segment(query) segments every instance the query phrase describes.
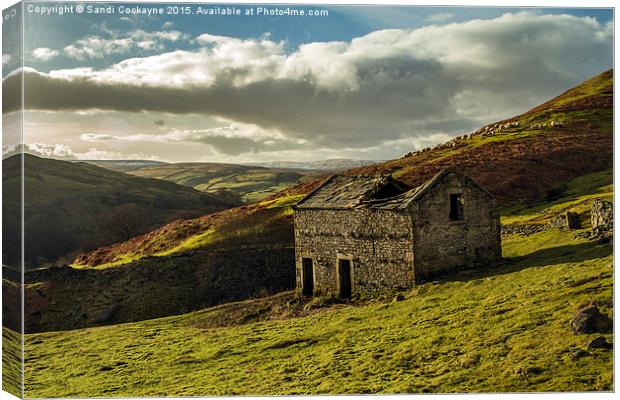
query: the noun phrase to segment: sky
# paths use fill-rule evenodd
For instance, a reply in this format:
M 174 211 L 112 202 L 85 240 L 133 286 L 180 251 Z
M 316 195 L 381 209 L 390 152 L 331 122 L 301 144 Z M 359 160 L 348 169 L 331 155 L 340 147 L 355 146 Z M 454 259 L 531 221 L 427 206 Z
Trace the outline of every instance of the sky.
M 130 12 L 137 4 L 109 3 L 85 3 L 81 13 L 75 11 L 58 14 L 63 3 L 26 3 L 24 18 L 23 78 L 25 87 L 23 137 L 29 151 L 46 157 L 78 159 L 149 159 L 176 162 L 189 161 L 247 163 L 275 161 L 308 161 L 341 158 L 386 160 L 469 133 L 490 122 L 516 115 L 613 66 L 613 10 L 607 9 L 367 6 L 290 6 L 294 11 L 319 12 L 320 16 L 256 15 L 260 5 L 234 5 L 242 15 L 208 15 L 218 4 L 188 5 L 187 14 L 147 15 Z M 21 85 L 18 17 L 3 23 L 3 121 L 6 129 L 16 131 L 20 125 L 18 96 L 12 95 Z M 167 8 L 165 4 L 141 4 L 141 8 Z M 269 11 L 286 10 L 287 6 L 264 6 Z

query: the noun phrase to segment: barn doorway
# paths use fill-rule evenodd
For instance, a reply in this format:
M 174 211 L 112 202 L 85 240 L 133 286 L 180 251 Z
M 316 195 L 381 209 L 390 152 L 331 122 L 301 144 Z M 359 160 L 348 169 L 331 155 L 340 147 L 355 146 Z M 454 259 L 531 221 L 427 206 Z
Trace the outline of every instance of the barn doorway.
M 302 258 L 302 294 L 305 296 L 312 296 L 314 292 L 314 279 L 313 262 L 311 258 Z
M 345 259 L 338 259 L 338 271 L 339 287 L 338 285 L 339 293 L 339 297 L 344 298 L 350 298 L 352 293 L 352 283 L 351 264 L 351 260 Z

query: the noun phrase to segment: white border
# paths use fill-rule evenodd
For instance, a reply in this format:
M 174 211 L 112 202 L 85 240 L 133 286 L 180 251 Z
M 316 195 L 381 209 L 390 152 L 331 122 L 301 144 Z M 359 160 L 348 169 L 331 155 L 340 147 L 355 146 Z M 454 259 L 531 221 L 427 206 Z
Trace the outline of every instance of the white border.
M 375 1 L 361 0 L 338 0 L 334 1 L 326 0 L 302 1 L 296 0 L 280 1 L 240 0 L 224 1 L 205 0 L 184 3 L 250 4 L 248 3 L 310 5 L 314 4 L 337 5 L 376 5 L 380 6 L 393 5 L 424 6 L 471 6 L 494 7 L 544 7 L 567 8 L 573 7 L 580 8 L 610 8 L 615 7 L 615 2 L 608 0 L 592 0 L 579 2 L 574 0 L 511 1 L 507 0 L 502 2 L 485 0 L 464 1 L 446 0 L 441 1 L 433 0 L 420 1 L 402 0 Z M 493 399 L 498 398 L 515 400 L 542 399 L 607 399 L 616 398 L 613 393 L 547 393 L 543 394 L 468 394 L 446 395 L 397 395 L 388 397 L 398 399 L 422 399 L 430 396 L 443 399 Z M 352 399 L 356 396 L 305 396 L 306 399 Z M 614 96 L 614 139 L 615 139 L 617 129 L 615 124 L 618 107 L 618 98 Z M 17 3 L 18 1 L 0 0 L 0 4 L 3 9 Z M 0 392 L 0 400 L 9 399 L 14 399 L 14 397 L 5 392 Z M 614 140 L 614 169 L 619 157 L 616 144 Z M 173 1 L 157 0 L 149 0 L 141 3 L 173 3 Z M 614 40 L 614 68 L 616 64 L 617 48 L 618 44 Z M 614 204 L 616 221 L 618 216 L 618 203 L 615 195 Z M 251 399 L 278 399 L 282 397 L 244 397 Z M 618 351 L 614 352 L 614 373 L 618 362 Z M 618 187 L 619 181 L 618 177 L 614 173 L 614 188 Z M 617 286 L 614 279 L 614 298 L 618 298 Z M 618 376 L 614 374 L 614 388 L 618 388 Z M 66 0 L 65 3 L 85 3 L 84 1 Z M 614 248 L 617 244 L 617 237 L 614 235 Z M 614 30 L 617 25 L 614 14 Z M 617 316 L 616 307 L 614 313 L 614 321 Z M 2 34 L 0 29 L 0 41 L 2 38 Z M 614 334 L 614 341 L 618 336 Z M 369 396 L 378 398 L 383 396 Z M 0 96 L 0 108 L 2 101 Z M 2 190 L 0 184 L 0 195 Z M 0 362 L 0 373 L 2 367 Z

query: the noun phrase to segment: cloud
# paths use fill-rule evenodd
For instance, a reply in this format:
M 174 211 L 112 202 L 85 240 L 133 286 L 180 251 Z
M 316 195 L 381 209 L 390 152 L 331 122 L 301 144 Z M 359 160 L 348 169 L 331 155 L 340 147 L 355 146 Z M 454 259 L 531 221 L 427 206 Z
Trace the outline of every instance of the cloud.
M 106 56 L 117 54 L 137 53 L 140 51 L 150 51 L 163 50 L 166 44 L 189 39 L 189 35 L 176 31 L 157 31 L 149 32 L 139 29 L 137 29 L 124 33 L 103 27 L 102 30 L 106 37 L 95 35 L 88 36 L 78 40 L 64 48 L 63 53 L 68 57 L 79 60 L 94 59 L 102 58 Z
M 26 145 L 25 151 L 29 153 L 43 157 L 49 158 L 53 158 L 70 159 L 76 158 L 76 156 L 73 152 L 69 146 L 62 144 L 53 144 L 35 143 L 31 143 Z
M 237 155 L 250 152 L 270 151 L 298 146 L 307 143 L 302 139 L 291 140 L 277 130 L 267 130 L 255 125 L 219 120 L 222 125 L 203 129 L 173 129 L 164 133 L 150 134 L 139 133 L 126 135 L 112 135 L 92 133 L 85 133 L 80 135 L 81 140 L 89 142 L 106 142 L 111 141 L 122 142 L 168 144 L 202 144 L 211 147 L 215 152 L 228 155 Z
M 91 148 L 87 151 L 82 153 L 75 153 L 76 158 L 80 160 L 143 160 L 162 161 L 158 156 L 143 154 L 145 153 L 125 153 L 101 150 L 99 150 L 96 148 Z
M 60 55 L 60 52 L 49 48 L 41 47 L 40 48 L 36 48 L 32 53 L 32 57 L 36 60 L 41 61 L 48 61 Z
M 160 119 L 161 120 L 156 120 L 153 122 L 156 126 L 161 127 L 165 126 L 166 124 L 164 120 Z
M 454 13 L 438 13 L 427 16 L 425 19 L 430 22 L 444 22 L 454 17 Z
M 3 158 L 7 158 L 13 155 L 17 154 L 19 147 L 20 149 L 19 145 L 11 144 L 3 144 L 2 147 L 2 156 Z
M 80 135 L 80 139 L 84 141 L 93 142 L 97 142 L 110 140 L 114 138 L 113 136 L 105 134 L 87 133 L 83 133 L 85 134 Z
M 9 54 L 2 54 L 2 65 L 6 65 L 11 63 L 13 60 L 13 56 Z
M 167 21 L 162 25 L 162 29 L 167 30 L 167 29 L 171 29 L 174 25 L 175 24 L 171 21 Z
M 41 157 L 68 160 L 127 160 L 131 159 L 142 160 L 149 160 L 160 161 L 160 157 L 139 153 L 129 153 L 129 154 L 118 152 L 102 150 L 93 147 L 84 152 L 75 152 L 69 146 L 62 144 L 30 143 L 23 145 L 3 145 L 3 157 L 7 157 L 16 154 L 21 151 L 30 154 Z
M 215 131 L 170 133 L 155 140 L 203 141 L 227 150 L 233 142 L 250 152 L 270 144 L 293 147 L 305 143 L 316 148 L 367 148 L 439 134 L 453 135 L 522 111 L 612 66 L 612 24 L 602 25 L 592 18 L 563 15 L 542 15 L 520 13 L 504 15 L 495 19 L 436 25 L 411 30 L 399 29 L 376 31 L 348 42 L 322 42 L 305 44 L 288 53 L 285 44 L 265 38 L 241 39 L 205 34 L 195 38 L 202 48 L 192 51 L 174 51 L 152 56 L 128 59 L 103 70 L 88 68 L 60 70 L 43 73 L 30 69 L 25 70 L 25 78 L 31 88 L 26 99 L 26 108 L 62 111 L 98 109 L 134 112 L 156 112 L 172 114 L 201 114 L 219 117 L 246 126 L 233 134 Z M 275 136 L 258 140 L 248 136 L 240 136 L 238 132 L 249 132 L 247 126 L 254 126 Z M 5 81 L 5 92 L 18 87 L 9 76 Z

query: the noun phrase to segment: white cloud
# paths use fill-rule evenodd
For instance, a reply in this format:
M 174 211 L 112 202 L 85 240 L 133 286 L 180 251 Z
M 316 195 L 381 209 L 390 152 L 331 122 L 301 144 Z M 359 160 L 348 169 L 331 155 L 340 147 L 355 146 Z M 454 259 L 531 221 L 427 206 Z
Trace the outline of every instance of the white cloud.
M 2 54 L 2 65 L 6 65 L 12 62 L 13 60 L 13 56 L 9 54 Z
M 60 52 L 58 50 L 42 47 L 33 50 L 32 55 L 33 58 L 39 61 L 48 61 L 58 56 L 59 56 Z
M 162 161 L 159 157 L 153 155 L 149 155 L 142 153 L 125 153 L 101 150 L 99 150 L 96 148 L 91 148 L 87 151 L 82 153 L 76 153 L 76 158 L 82 160 L 143 160 Z
M 167 21 L 162 25 L 162 29 L 167 30 L 167 29 L 171 29 L 174 25 L 175 24 L 171 21 Z
M 69 146 L 62 144 L 53 144 L 35 143 L 31 143 L 26 145 L 25 151 L 29 153 L 43 157 L 52 158 L 57 158 L 72 159 L 77 157 L 73 152 Z
M 201 144 L 209 146 L 219 153 L 226 154 L 240 154 L 246 152 L 254 152 L 277 148 L 286 148 L 307 143 L 304 139 L 291 139 L 275 129 L 263 129 L 259 126 L 228 121 L 219 119 L 221 125 L 202 129 L 172 129 L 163 133 L 151 134 L 137 133 L 126 135 L 114 135 L 91 133 L 80 134 L 80 140 L 88 142 L 122 142 L 168 144 Z
M 93 35 L 82 38 L 64 48 L 64 54 L 69 57 L 80 60 L 102 58 L 109 55 L 135 53 L 140 50 L 147 50 L 151 51 L 164 49 L 166 43 L 172 43 L 181 40 L 189 40 L 189 35 L 176 31 L 157 31 L 149 32 L 139 29 L 132 30 L 126 33 L 106 29 L 102 29 L 107 37 Z
M 105 134 L 87 133 L 83 133 L 85 134 L 80 135 L 80 139 L 84 141 L 93 142 L 97 142 L 110 140 L 114 138 L 113 136 Z
M 160 161 L 159 157 L 145 154 L 141 152 L 137 153 L 127 153 L 112 151 L 101 150 L 93 147 L 84 152 L 74 152 L 71 147 L 63 144 L 29 143 L 24 146 L 24 152 L 40 157 L 71 160 L 99 160 L 130 159 L 149 160 Z M 15 153 L 20 146 L 3 146 L 3 155 L 10 153 Z
M 91 36 L 78 40 L 73 44 L 69 45 L 64 48 L 64 54 L 69 57 L 81 60 L 89 58 L 101 58 L 108 55 L 116 53 L 126 53 L 130 48 L 131 41 L 127 38 L 121 39 L 104 39 L 98 36 Z
M 19 145 L 11 144 L 3 144 L 2 147 L 2 154 L 3 158 L 6 158 L 16 154 L 19 148 Z
M 454 17 L 454 13 L 437 13 L 427 16 L 425 19 L 430 22 L 436 22 L 434 23 L 440 22 L 444 22 Z

